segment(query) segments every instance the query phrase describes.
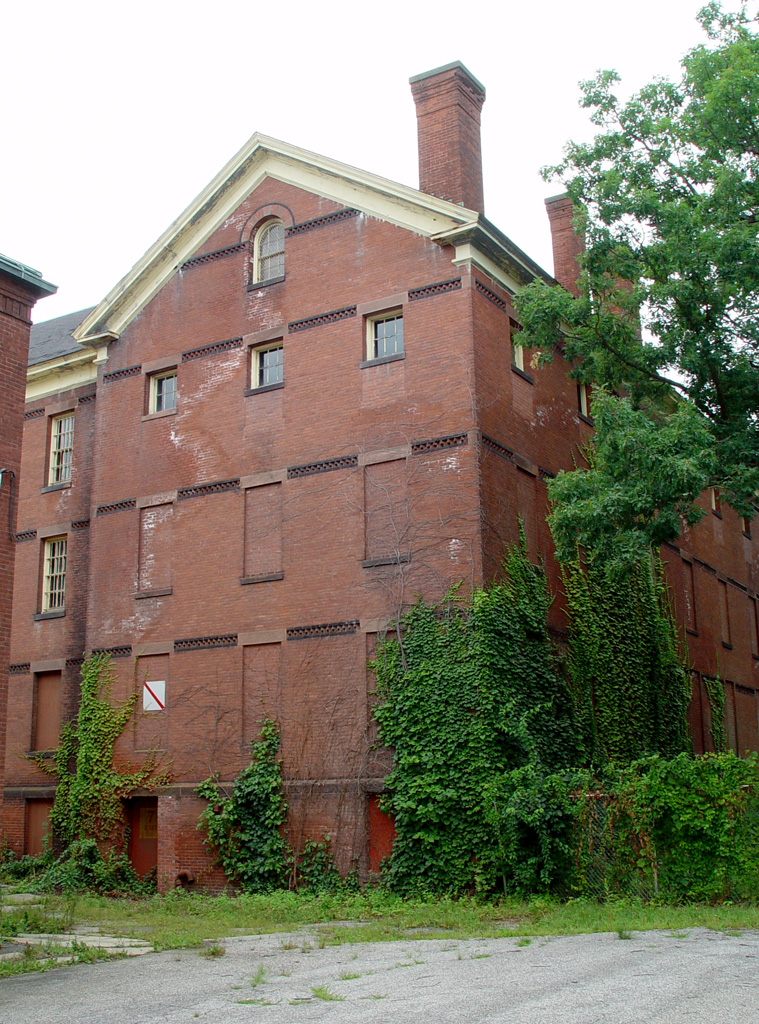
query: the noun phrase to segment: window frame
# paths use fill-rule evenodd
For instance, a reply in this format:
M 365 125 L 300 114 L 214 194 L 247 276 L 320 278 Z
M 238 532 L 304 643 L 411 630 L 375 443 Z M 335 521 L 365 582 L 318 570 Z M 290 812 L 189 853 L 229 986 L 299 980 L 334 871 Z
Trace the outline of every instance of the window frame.
M 366 316 L 366 336 L 365 340 L 366 364 L 373 364 L 392 361 L 405 358 L 405 340 L 403 327 L 404 315 L 402 306 Z M 401 326 L 400 337 L 400 348 L 395 347 L 395 351 L 378 355 L 378 342 L 386 339 L 379 339 L 376 334 L 376 330 L 379 324 L 400 321 Z M 398 336 L 396 331 L 396 340 Z
M 75 410 L 70 410 L 50 417 L 50 440 L 48 448 L 48 464 L 47 487 L 62 487 L 71 485 L 73 465 L 73 452 L 75 421 Z M 58 428 L 65 422 L 70 423 L 70 430 Z M 67 444 L 60 444 L 63 439 Z
M 263 222 L 256 231 L 253 240 L 252 267 L 253 271 L 252 283 L 256 285 L 264 285 L 283 280 L 285 276 L 285 227 L 283 221 L 279 218 L 270 218 Z M 262 246 L 266 238 L 274 228 L 279 228 L 282 233 L 281 248 L 271 253 L 262 254 Z M 274 260 L 281 256 L 281 265 L 276 266 L 282 273 L 272 273 L 266 261 Z
M 40 607 L 42 615 L 61 615 L 65 613 L 65 596 L 67 561 L 67 535 L 58 535 L 44 539 L 42 551 L 42 582 Z M 59 563 L 62 557 L 62 569 Z M 57 551 L 55 546 L 62 546 Z
M 177 412 L 179 390 L 178 389 L 178 368 L 174 366 L 148 375 L 148 415 L 165 415 Z M 173 399 L 173 405 L 169 406 L 158 407 L 159 399 L 159 382 L 174 378 L 176 383 L 174 388 Z
M 250 347 L 249 387 L 247 393 L 268 391 L 284 387 L 285 380 L 284 375 L 284 337 L 276 339 Z M 281 351 L 282 357 L 278 364 L 279 373 L 276 379 L 261 382 L 262 375 L 266 370 L 264 359 L 267 353 Z
M 577 390 L 578 412 L 581 419 L 592 425 L 591 404 L 591 396 L 590 385 L 584 382 L 577 381 Z

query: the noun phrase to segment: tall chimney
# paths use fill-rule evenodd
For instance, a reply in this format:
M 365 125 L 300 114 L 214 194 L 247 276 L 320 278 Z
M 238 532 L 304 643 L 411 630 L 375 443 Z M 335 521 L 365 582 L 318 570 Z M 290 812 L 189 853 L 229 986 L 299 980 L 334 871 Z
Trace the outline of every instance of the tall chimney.
M 480 123 L 481 110 L 485 100 L 485 89 L 461 62 L 457 61 L 410 78 L 412 94 L 416 105 L 418 137 L 420 190 L 481 213 L 484 209 Z
M 573 224 L 574 209 L 571 197 L 566 193 L 545 199 L 551 230 L 555 279 L 576 297 L 579 291 L 577 283 L 580 271 L 578 259 L 584 251 L 584 240 L 575 230 Z

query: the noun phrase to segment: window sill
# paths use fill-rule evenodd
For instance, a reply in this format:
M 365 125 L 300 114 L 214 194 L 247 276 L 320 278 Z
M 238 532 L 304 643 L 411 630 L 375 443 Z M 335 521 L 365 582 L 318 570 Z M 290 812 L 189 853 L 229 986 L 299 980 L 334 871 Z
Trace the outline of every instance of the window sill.
M 33 621 L 39 621 L 65 617 L 65 609 L 58 609 L 56 610 L 40 613 L 34 613 L 33 617 Z
M 711 510 L 713 515 L 722 521 L 723 517 L 722 513 L 713 509 Z
M 589 417 L 582 413 L 578 413 L 578 416 L 581 421 L 592 427 L 595 425 L 593 420 Z
M 27 757 L 37 759 L 53 760 L 57 752 L 56 748 L 50 748 L 52 749 L 38 750 L 32 750 L 28 752 Z
M 699 637 L 699 632 L 696 630 L 686 627 L 686 633 L 691 636 L 695 637 Z
M 173 587 L 167 587 L 165 588 L 159 588 L 137 592 L 133 595 L 134 599 L 138 600 L 169 596 L 173 593 Z
M 252 282 L 247 285 L 247 291 L 253 291 L 283 282 L 285 279 L 285 275 L 265 281 Z
M 172 409 L 162 410 L 158 412 L 149 413 L 142 416 L 141 420 L 143 421 L 158 419 L 177 414 L 177 409 L 176 407 Z
M 754 653 L 752 656 L 753 660 L 759 662 L 759 654 Z
M 366 368 L 385 364 L 405 359 L 405 352 L 402 352 L 386 356 L 360 362 L 360 368 Z
M 750 541 L 752 538 L 752 534 L 745 531 L 742 531 L 743 535 L 744 538 Z
M 71 481 L 66 481 L 64 482 L 48 485 L 42 488 L 40 492 L 41 494 L 68 489 L 72 487 Z
M 410 555 L 406 554 L 401 555 L 362 560 L 362 568 L 371 568 L 406 563 L 410 562 Z
M 286 382 L 282 381 L 271 384 L 265 385 L 259 387 L 246 389 L 244 392 L 244 396 L 249 396 L 272 391 L 284 388 Z
M 727 650 L 733 650 L 733 644 L 728 642 L 722 641 L 722 647 L 726 649 Z
M 534 379 L 528 374 L 523 370 L 511 363 L 511 369 L 513 373 L 514 373 L 532 385 L 534 385 Z
M 284 579 L 284 571 L 254 576 L 240 577 L 239 580 L 240 585 L 246 585 L 276 581 Z

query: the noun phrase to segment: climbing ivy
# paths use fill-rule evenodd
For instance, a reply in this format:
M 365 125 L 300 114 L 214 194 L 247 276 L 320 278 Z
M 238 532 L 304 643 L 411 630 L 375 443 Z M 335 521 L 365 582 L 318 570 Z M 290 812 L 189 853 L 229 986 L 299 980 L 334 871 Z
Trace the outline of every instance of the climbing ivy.
M 386 782 L 385 809 L 395 817 L 396 836 L 387 874 L 389 884 L 398 891 L 425 889 L 440 892 L 493 889 L 502 871 L 493 826 L 485 809 L 491 784 L 505 773 L 528 764 L 540 764 L 549 770 L 571 763 L 574 753 L 568 696 L 557 668 L 545 621 L 551 600 L 542 568 L 529 563 L 523 542 L 507 553 L 502 580 L 461 600 L 454 592 L 437 608 L 419 600 L 400 622 L 399 636 L 380 645 L 374 666 L 380 702 L 375 712 L 382 740 L 395 751 L 394 766 Z
M 199 827 L 206 832 L 208 844 L 215 850 L 220 865 L 229 879 L 238 883 L 248 892 L 260 892 L 283 885 L 289 871 L 289 859 L 281 828 L 286 819 L 287 805 L 282 794 L 281 762 L 277 757 L 280 739 L 278 728 L 273 721 L 266 719 L 262 723 L 259 739 L 253 744 L 251 764 L 236 778 L 230 795 L 223 795 L 217 780 L 210 778 L 200 784 L 195 791 L 209 803 L 200 816 Z
M 92 655 L 82 664 L 79 712 L 76 718 L 63 726 L 58 747 L 51 760 L 38 756 L 32 758 L 41 770 L 58 778 L 58 784 L 49 823 L 55 840 L 65 846 L 84 840 L 94 840 L 101 851 L 105 848 L 121 850 L 126 842 L 126 825 L 123 802 L 137 790 L 152 790 L 169 782 L 169 772 L 161 766 L 153 753 L 137 768 L 114 765 L 114 746 L 132 715 L 137 697 L 134 693 L 124 701 L 113 704 L 109 694 L 115 677 L 108 655 Z
M 563 580 L 568 606 L 569 645 L 568 664 L 575 723 L 582 759 L 592 765 L 606 761 L 627 762 L 653 752 L 672 757 L 688 747 L 687 712 L 691 690 L 686 666 L 680 654 L 661 562 L 656 558 L 636 562 L 623 573 L 595 562 L 584 565 L 577 561 L 562 568 Z

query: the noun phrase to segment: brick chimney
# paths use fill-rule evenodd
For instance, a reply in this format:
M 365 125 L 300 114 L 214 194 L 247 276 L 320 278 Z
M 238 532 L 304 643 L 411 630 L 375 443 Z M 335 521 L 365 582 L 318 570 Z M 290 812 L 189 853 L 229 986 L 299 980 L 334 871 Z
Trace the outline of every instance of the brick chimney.
M 578 259 L 584 251 L 584 243 L 582 237 L 578 235 L 573 226 L 574 207 L 571 199 L 567 192 L 545 200 L 551 230 L 555 279 L 576 296 L 579 290 L 577 284 L 579 273 Z
M 485 89 L 461 62 L 457 61 L 412 77 L 410 83 L 416 107 L 418 136 L 420 190 L 481 213 L 484 207 L 480 129 L 480 117 L 485 98 Z

